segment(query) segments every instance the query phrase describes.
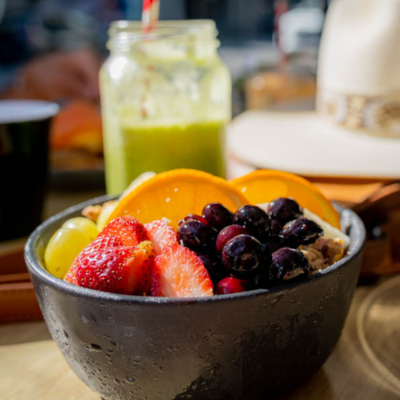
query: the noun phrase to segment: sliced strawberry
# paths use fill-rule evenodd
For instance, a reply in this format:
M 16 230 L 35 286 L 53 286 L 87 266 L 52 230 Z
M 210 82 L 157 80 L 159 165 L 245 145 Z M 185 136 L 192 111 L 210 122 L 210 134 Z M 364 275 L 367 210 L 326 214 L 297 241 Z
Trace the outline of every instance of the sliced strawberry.
M 115 293 L 128 294 L 133 294 L 138 288 L 143 275 L 143 271 L 147 271 L 147 265 L 152 263 L 154 255 L 143 246 L 133 247 L 121 246 L 119 247 L 110 247 L 99 249 L 84 249 L 76 259 L 64 279 L 68 282 L 76 285 L 96 290 Z
M 151 277 L 153 268 L 153 264 L 156 254 L 154 247 L 151 241 L 144 241 L 137 246 L 140 248 L 146 253 L 146 258 L 142 263 L 139 270 L 138 274 L 139 278 L 138 279 L 138 284 L 135 293 L 139 295 L 144 295 L 150 293 L 151 285 Z
M 199 257 L 194 252 L 183 246 L 179 245 L 175 245 L 165 248 L 161 255 L 157 256 L 154 262 L 151 292 L 152 296 L 177 297 L 204 297 L 213 295 L 213 284 L 207 271 Z
M 109 236 L 116 236 L 120 238 L 124 246 L 136 246 L 143 241 L 149 240 L 147 233 L 144 227 L 137 219 L 132 216 L 123 216 L 115 219 L 108 224 L 104 228 L 100 233 L 98 237 Z
M 154 246 L 157 255 L 161 254 L 164 248 L 170 246 L 177 244 L 177 236 L 175 230 L 169 225 L 164 221 L 160 220 L 156 220 L 151 222 L 144 225 L 147 232 L 149 238 L 152 242 Z

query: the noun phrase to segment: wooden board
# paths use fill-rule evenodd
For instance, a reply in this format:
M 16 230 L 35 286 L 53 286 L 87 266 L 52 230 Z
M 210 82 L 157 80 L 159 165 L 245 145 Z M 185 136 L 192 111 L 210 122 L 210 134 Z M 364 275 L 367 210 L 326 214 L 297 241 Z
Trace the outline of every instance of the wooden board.
M 74 374 L 64 360 L 53 341 L 49 340 L 13 345 L 7 345 L 14 336 L 14 342 L 21 340 L 39 340 L 47 336 L 43 322 L 29 323 L 0 326 L 0 400 L 100 400 L 100 397 L 87 388 Z M 285 396 L 283 400 L 395 400 L 400 398 L 400 389 L 394 385 L 390 378 L 390 372 L 383 370 L 369 359 L 363 349 L 357 333 L 357 318 L 364 300 L 373 290 L 380 286 L 381 282 L 376 285 L 359 287 L 356 294 L 344 331 L 336 349 L 322 368 L 308 381 L 289 395 Z M 379 321 L 383 321 L 385 316 L 390 317 L 391 309 L 380 308 Z M 397 353 L 392 362 L 397 363 Z
M 27 237 L 7 242 L 0 242 L 0 323 L 7 323 L 21 321 L 31 321 L 43 319 L 27 269 L 24 259 L 24 247 Z M 70 206 L 97 196 L 103 194 L 98 192 L 89 192 L 70 194 L 64 193 L 50 192 L 47 197 L 45 215 L 48 217 Z
M 94 393 L 90 390 L 75 376 L 66 363 L 59 352 L 55 343 L 51 341 L 40 342 L 2 347 L 0 349 L 0 385 L 1 389 L 0 396 L 1 400 L 94 400 L 99 400 L 99 396 Z
M 37 320 L 42 319 L 42 315 L 34 291 L 33 286 L 24 259 L 24 247 L 26 238 L 12 241 L 0 243 L 0 323 Z

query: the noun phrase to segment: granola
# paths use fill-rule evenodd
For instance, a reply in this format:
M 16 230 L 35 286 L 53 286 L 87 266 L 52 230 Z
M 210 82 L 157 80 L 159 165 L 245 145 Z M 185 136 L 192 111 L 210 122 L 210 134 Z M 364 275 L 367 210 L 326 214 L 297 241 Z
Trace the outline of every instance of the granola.
M 301 245 L 298 249 L 302 251 L 307 258 L 309 263 L 310 273 L 314 273 L 319 271 L 331 265 L 336 261 L 339 256 L 343 254 L 343 243 L 342 239 L 338 238 L 327 238 L 321 237 L 311 244 L 307 245 Z

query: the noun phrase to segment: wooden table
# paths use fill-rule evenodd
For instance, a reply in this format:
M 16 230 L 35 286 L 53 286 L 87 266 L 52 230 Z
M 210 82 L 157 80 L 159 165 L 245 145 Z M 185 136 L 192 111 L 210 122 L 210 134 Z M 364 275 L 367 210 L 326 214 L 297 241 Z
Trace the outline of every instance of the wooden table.
M 43 321 L 17 324 L 0 325 L 0 400 L 99 400 L 99 396 L 86 387 L 74 374 L 67 365 L 50 336 Z M 391 379 L 390 374 L 369 358 L 363 349 L 357 330 L 357 317 L 366 298 L 374 289 L 387 285 L 388 279 L 366 286 L 359 286 L 356 293 L 344 330 L 337 346 L 333 353 L 324 365 L 310 380 L 282 400 L 394 400 L 400 398 L 400 389 Z M 381 316 L 391 310 L 381 309 Z M 399 359 L 398 354 L 394 353 L 394 360 Z M 394 277 L 400 283 L 400 277 Z
M 44 322 L 28 322 L 24 323 L 0 325 L 0 400 L 99 400 L 99 396 L 86 387 L 72 372 L 51 339 Z M 320 370 L 304 384 L 282 400 L 394 400 L 400 398 L 400 381 L 393 379 L 393 371 L 384 368 L 366 352 L 357 329 L 357 322 L 366 300 L 383 285 L 387 285 L 388 279 L 382 279 L 372 284 L 358 287 L 343 333 L 334 352 Z M 399 308 L 380 307 L 374 329 L 387 329 L 383 323 L 391 318 L 398 321 L 399 330 L 395 324 L 389 327 L 388 335 L 396 339 L 392 345 L 393 355 L 392 366 L 397 368 L 396 372 L 400 375 L 400 298 L 399 289 Z M 72 194 L 53 193 L 49 196 L 46 208 L 46 215 L 51 215 L 71 205 L 102 193 L 80 193 Z M 237 175 L 248 171 L 236 170 L 230 175 Z M 399 318 L 393 315 L 393 310 L 399 309 Z M 350 192 L 348 197 L 354 200 L 354 193 Z M 339 192 L 333 187 L 334 195 Z M 332 187 L 322 188 L 329 191 Z M 387 347 L 392 344 L 388 340 Z

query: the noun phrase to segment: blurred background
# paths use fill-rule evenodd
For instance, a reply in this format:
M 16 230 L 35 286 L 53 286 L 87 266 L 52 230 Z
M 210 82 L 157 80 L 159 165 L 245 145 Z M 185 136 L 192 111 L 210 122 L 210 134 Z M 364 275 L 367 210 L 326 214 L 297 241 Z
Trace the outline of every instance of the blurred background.
M 101 122 L 99 111 L 98 72 L 102 62 L 107 56 L 106 44 L 108 36 L 107 31 L 111 21 L 120 19 L 141 20 L 141 0 L 0 0 L 0 99 L 35 99 L 57 101 L 63 108 L 52 126 L 51 137 L 51 184 L 58 189 L 71 186 L 75 189 L 92 187 L 101 189 L 104 185 L 103 173 Z M 222 59 L 228 67 L 233 80 L 232 115 L 236 116 L 247 109 L 261 109 L 287 107 L 305 109 L 312 108 L 314 103 L 317 52 L 325 15 L 329 2 L 322 0 L 248 0 L 168 0 L 160 3 L 160 19 L 211 19 L 216 21 L 221 45 L 219 52 Z M 71 179 L 70 171 L 82 171 L 78 179 Z M 88 183 L 87 171 L 91 178 Z
M 111 21 L 119 19 L 141 20 L 141 0 L 86 0 L 80 1 L 42 0 L 20 0 L 12 1 L 0 0 L 0 91 L 3 98 L 28 97 L 55 100 L 78 98 L 93 100 L 98 99 L 98 91 L 91 79 L 95 78 L 94 70 L 107 55 L 106 45 L 108 25 Z M 220 54 L 229 67 L 234 83 L 233 114 L 237 115 L 249 105 L 254 107 L 257 100 L 253 98 L 257 94 L 249 93 L 250 99 L 245 98 L 245 84 L 248 77 L 256 72 L 273 70 L 281 63 L 289 60 L 303 69 L 304 74 L 314 74 L 316 57 L 325 14 L 329 2 L 325 0 L 250 0 L 245 2 L 238 0 L 169 0 L 161 3 L 160 19 L 212 19 L 216 21 L 221 43 Z M 90 59 L 90 63 L 81 62 L 81 79 L 87 83 L 87 87 L 75 87 L 66 67 L 60 68 L 64 81 L 61 85 L 54 70 L 64 59 L 42 59 L 46 55 L 80 50 L 85 49 L 87 53 L 75 55 L 77 62 Z M 41 81 L 33 87 L 24 87 L 17 75 L 22 69 L 26 70 L 29 79 L 33 75 Z M 38 84 L 52 81 L 53 88 L 42 89 Z M 33 60 L 43 68 L 34 68 Z M 253 91 L 261 85 L 259 80 Z M 48 69 L 54 71 L 47 77 Z M 73 86 L 68 88 L 68 82 Z
M 33 305 L 29 315 L 40 319 L 40 315 L 23 258 L 23 248 L 28 234 L 43 220 L 75 204 L 104 194 L 106 190 L 103 145 L 103 123 L 100 108 L 99 73 L 100 67 L 109 55 L 106 45 L 110 23 L 116 20 L 128 20 L 141 21 L 143 0 L 0 0 L 0 100 L 39 100 L 53 102 L 60 106 L 60 112 L 51 120 L 49 149 L 47 153 L 47 127 L 23 122 L 28 108 L 24 102 L 11 122 L 4 106 L 0 108 L 0 171 L 7 180 L 2 182 L 6 190 L 0 191 L 0 261 L 2 281 L 12 285 L 14 300 L 5 299 L 2 309 L 7 311 L 0 321 L 25 319 L 26 307 Z M 298 110 L 314 109 L 318 48 L 329 0 L 165 0 L 160 2 L 160 20 L 184 20 L 207 19 L 215 21 L 218 30 L 219 56 L 228 69 L 232 80 L 232 109 L 228 98 L 231 93 L 228 74 L 223 66 L 226 84 L 223 88 L 224 104 L 221 111 L 228 110 L 223 118 L 229 120 L 248 110 Z M 248 171 L 248 167 L 237 162 L 229 155 L 221 164 L 228 164 L 228 179 Z M 205 144 L 190 144 L 191 148 L 204 145 L 200 158 L 219 158 L 209 151 L 207 141 L 200 138 Z M 224 151 L 223 139 L 216 147 L 218 152 Z M 194 138 L 197 133 L 193 130 L 186 140 Z M 39 142 L 36 131 L 44 131 Z M 23 287 L 26 291 L 22 299 L 19 294 Z M 225 120 L 221 135 L 225 138 Z M 211 85 L 217 87 L 221 78 Z M 26 197 L 32 199 L 27 207 Z M 50 162 L 47 174 L 47 155 Z M 14 174 L 3 174 L 11 170 Z
M 232 80 L 232 105 L 230 118 L 237 118 L 228 128 L 228 139 L 233 137 L 233 129 L 236 125 L 236 149 L 247 150 L 243 156 L 227 152 L 227 178 L 233 178 L 258 168 L 273 168 L 293 171 L 285 163 L 292 159 L 306 163 L 311 173 L 305 177 L 315 182 L 327 197 L 355 210 L 366 224 L 368 237 L 362 274 L 363 282 L 369 285 L 358 289 L 350 323 L 355 326 L 357 308 L 379 281 L 377 277 L 400 271 L 400 188 L 398 155 L 400 141 L 378 136 L 367 152 L 357 141 L 361 136 L 343 135 L 343 141 L 332 145 L 339 135 L 323 136 L 326 132 L 316 124 L 317 113 L 309 113 L 309 119 L 300 127 L 303 116 L 298 113 L 286 118 L 291 112 L 316 110 L 318 50 L 327 12 L 334 9 L 328 0 L 160 0 L 160 20 L 186 20 L 207 19 L 215 21 L 218 30 L 219 56 L 228 69 Z M 0 346 L 50 338 L 44 322 L 16 323 L 42 318 L 23 256 L 23 250 L 27 235 L 43 220 L 75 204 L 104 194 L 106 190 L 103 143 L 104 114 L 102 119 L 100 107 L 99 70 L 109 53 L 106 47 L 110 22 L 118 20 L 141 21 L 143 0 L 0 0 L 0 100 L 39 100 L 55 102 L 61 110 L 51 121 L 48 153 L 47 130 L 40 145 L 35 134 L 43 127 L 22 123 L 17 134 L 10 129 L 17 125 L 0 111 L 0 173 L 3 179 L 0 191 L 0 229 L 2 220 L 14 227 L 17 215 L 25 229 L 27 219 L 34 214 L 37 220 L 26 232 L 5 238 L 0 235 L 0 324 Z M 393 21 L 388 33 L 382 28 L 388 25 L 380 19 L 384 14 L 370 12 L 368 5 L 384 10 L 379 0 L 371 0 L 368 4 L 352 1 L 361 8 L 348 13 L 354 18 L 361 14 L 378 23 L 378 45 L 370 52 L 370 32 L 360 35 L 364 40 L 361 46 L 355 41 L 354 48 L 366 46 L 365 56 L 380 54 L 381 44 L 391 42 L 399 22 Z M 332 113 L 343 111 L 343 103 L 349 110 L 350 130 L 363 122 L 363 110 L 369 107 L 363 93 L 351 103 L 350 94 L 343 102 L 329 103 Z M 400 133 L 400 108 L 398 98 L 393 99 L 390 91 L 386 108 L 382 107 L 382 125 Z M 331 368 L 338 380 L 348 383 L 352 390 L 360 386 L 349 380 L 344 365 L 352 364 L 354 349 L 335 353 L 341 368 Z M 37 183 L 35 164 L 39 146 L 43 157 L 43 181 Z M 265 149 L 275 153 L 280 164 L 265 167 Z M 198 158 L 213 159 L 216 152 L 203 140 L 205 150 Z M 324 175 L 321 170 L 328 155 L 335 172 Z M 383 334 L 381 342 L 385 344 L 393 339 L 396 330 L 388 323 L 389 341 Z M 22 165 L 20 154 L 26 150 L 29 139 L 33 149 Z M 337 32 L 346 25 L 341 19 L 329 35 L 338 38 Z M 125 87 L 122 79 L 114 85 L 133 93 L 139 85 Z M 381 59 L 392 61 L 393 50 L 388 46 Z M 34 203 L 26 188 L 38 197 L 36 208 L 29 209 L 27 204 Z M 153 125 L 169 140 L 171 132 L 158 126 L 156 121 Z M 132 141 L 118 150 L 122 153 L 138 145 Z M 145 140 L 150 148 L 156 143 L 163 153 L 168 153 L 160 143 Z M 214 106 L 206 100 L 198 103 L 212 105 L 206 110 L 214 117 Z M 182 150 L 177 147 L 180 155 L 190 146 L 193 153 L 199 150 L 191 143 Z M 143 155 L 154 166 L 159 157 Z M 299 146 L 284 138 L 285 134 L 292 134 Z M 187 140 L 197 135 L 199 126 L 195 126 Z M 371 154 L 381 156 L 379 162 L 370 162 Z M 216 79 L 210 83 L 220 92 L 218 85 L 222 79 Z M 229 76 L 223 89 L 230 95 Z M 139 83 L 148 89 L 148 79 L 139 79 Z M 371 398 L 384 398 L 377 392 L 370 392 Z M 330 41 L 332 54 L 337 54 L 334 41 Z M 254 153 L 258 154 L 263 163 L 255 163 Z M 175 95 L 165 90 L 169 96 L 167 108 Z M 351 168 L 343 173 L 344 159 Z M 183 119 L 188 116 L 184 108 L 179 110 Z M 388 310 L 400 309 L 397 302 L 394 308 L 390 302 Z M 221 108 L 230 109 L 229 98 Z M 346 353 L 349 362 L 343 361 L 341 353 Z M 373 139 L 364 134 L 364 144 Z M 252 113 L 251 110 L 263 110 L 269 113 Z M 183 130 L 182 125 L 175 124 L 176 131 Z M 257 130 L 251 144 L 248 137 Z M 42 204 L 45 193 L 44 212 L 40 215 Z M 376 74 L 372 74 L 371 85 L 375 84 Z M 287 157 L 288 148 L 292 148 L 292 157 Z M 378 171 L 384 165 L 387 175 Z M 304 157 L 303 150 L 308 150 L 309 157 Z M 194 158 L 187 150 L 187 160 Z M 204 65 L 192 63 L 201 70 Z M 377 319 L 379 328 L 384 319 Z M 271 141 L 281 135 L 281 141 Z M 378 82 L 386 73 L 384 68 Z M 50 162 L 47 175 L 47 156 Z M 316 154 L 321 162 L 314 162 Z M 26 216 L 19 211 L 26 208 Z M 29 169 L 32 179 L 26 176 Z M 133 133 L 128 129 L 127 138 Z M 22 173 L 16 178 L 17 169 Z M 170 150 L 169 158 L 175 157 Z

